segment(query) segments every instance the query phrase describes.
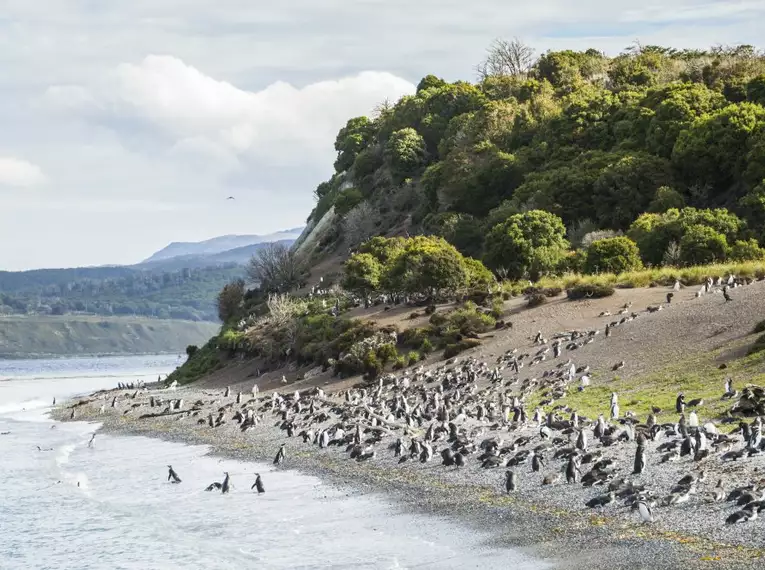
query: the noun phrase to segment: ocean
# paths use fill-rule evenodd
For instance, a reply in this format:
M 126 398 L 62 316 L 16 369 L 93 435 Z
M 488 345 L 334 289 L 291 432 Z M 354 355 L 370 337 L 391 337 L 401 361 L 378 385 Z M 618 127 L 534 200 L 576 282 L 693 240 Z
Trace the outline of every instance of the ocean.
M 321 479 L 292 471 L 274 471 L 270 465 L 223 460 L 207 455 L 207 448 L 132 436 L 97 435 L 91 448 L 87 445 L 98 424 L 53 422 L 47 414 L 54 396 L 59 400 L 140 379 L 149 382 L 170 372 L 178 363 L 178 356 L 141 356 L 44 360 L 0 361 L 0 570 L 65 569 L 89 570 L 138 569 L 427 569 L 513 568 L 519 570 L 545 568 L 549 566 L 510 549 L 492 547 L 490 537 L 443 518 L 412 513 L 381 495 L 362 495 L 322 484 Z M 230 472 L 232 487 L 230 494 L 203 491 L 211 482 L 222 481 L 224 471 Z M 249 490 L 258 471 L 267 489 L 263 496 Z M 171 463 L 183 481 L 177 486 L 167 482 L 167 465 Z

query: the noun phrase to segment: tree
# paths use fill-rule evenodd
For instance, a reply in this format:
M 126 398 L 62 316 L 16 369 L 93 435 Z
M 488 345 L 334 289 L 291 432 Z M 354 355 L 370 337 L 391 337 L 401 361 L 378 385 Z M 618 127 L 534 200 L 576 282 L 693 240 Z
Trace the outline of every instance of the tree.
M 368 202 L 364 201 L 352 209 L 345 217 L 343 224 L 343 232 L 348 243 L 353 245 L 361 243 L 370 238 L 374 232 L 376 211 Z
M 688 184 L 708 184 L 711 190 L 710 201 L 725 194 L 741 179 L 748 160 L 748 144 L 753 133 L 765 127 L 765 108 L 751 103 L 743 103 L 736 105 L 730 105 L 715 113 L 698 118 L 688 129 L 681 132 L 674 147 L 672 158 L 673 162 Z
M 484 80 L 489 77 L 496 76 L 526 76 L 535 62 L 535 50 L 516 38 L 511 40 L 495 39 L 488 49 L 485 59 L 477 65 L 476 71 L 480 80 Z
M 680 209 L 685 206 L 685 198 L 678 192 L 672 188 L 667 186 L 663 186 L 658 188 L 648 207 L 647 211 L 651 213 L 663 213 L 672 208 Z
M 368 253 L 358 253 L 351 256 L 344 264 L 344 274 L 342 285 L 344 288 L 361 296 L 365 296 L 378 289 L 383 268 L 378 259 Z
M 604 226 L 616 229 L 626 229 L 637 216 L 646 211 L 659 187 L 671 184 L 670 164 L 665 159 L 642 153 L 636 153 L 623 157 L 603 170 L 594 185 L 593 194 L 598 222 Z
M 637 245 L 627 237 L 622 236 L 598 240 L 591 243 L 587 250 L 585 265 L 585 272 L 590 273 L 608 272 L 617 274 L 642 268 L 642 264 Z
M 487 235 L 485 260 L 490 267 L 496 270 L 503 269 L 512 277 L 518 279 L 528 275 L 535 280 L 544 273 L 553 271 L 565 257 L 569 244 L 565 238 L 565 228 L 561 219 L 551 213 L 539 210 L 534 210 L 514 215 L 504 222 L 495 226 Z
M 365 116 L 351 118 L 339 132 L 336 138 L 335 145 L 335 150 L 339 153 L 335 163 L 335 169 L 338 173 L 349 169 L 362 149 L 366 147 L 374 134 L 374 124 Z
M 218 316 L 220 320 L 224 323 L 239 315 L 244 298 L 245 292 L 245 283 L 241 278 L 224 286 L 217 298 Z
M 403 251 L 393 259 L 386 268 L 384 280 L 388 289 L 411 293 L 426 293 L 430 298 L 440 294 L 451 295 L 468 285 L 468 271 L 462 255 L 450 244 L 442 238 L 418 236 L 405 241 Z
M 728 252 L 728 246 L 727 241 L 724 235 L 707 226 L 699 225 L 693 225 L 688 227 L 680 242 L 680 260 L 687 265 L 702 265 L 726 260 Z
M 749 81 L 746 88 L 747 100 L 753 103 L 756 103 L 765 106 L 765 73 L 754 78 Z
M 425 143 L 423 138 L 414 128 L 409 127 L 393 132 L 385 147 L 385 155 L 386 163 L 394 179 L 399 183 L 405 179 L 416 174 L 421 167 L 425 165 L 426 157 Z
M 306 270 L 303 262 L 291 248 L 279 242 L 267 244 L 252 257 L 247 268 L 248 277 L 254 282 L 259 284 L 261 289 L 270 292 L 288 292 L 299 287 L 306 274 Z
M 765 259 L 765 249 L 761 248 L 758 243 L 757 240 L 753 238 L 745 241 L 741 240 L 736 241 L 731 248 L 730 255 L 729 254 L 730 259 L 740 262 L 761 260 Z

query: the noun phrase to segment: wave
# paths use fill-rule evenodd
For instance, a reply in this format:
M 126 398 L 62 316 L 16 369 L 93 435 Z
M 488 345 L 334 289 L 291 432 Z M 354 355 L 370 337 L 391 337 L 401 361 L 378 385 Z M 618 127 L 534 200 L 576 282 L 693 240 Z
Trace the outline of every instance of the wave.
M 25 401 L 0 404 L 0 414 L 6 414 L 16 412 L 40 409 L 50 407 L 50 402 L 39 399 L 30 399 Z
M 27 380 L 54 380 L 77 379 L 108 378 L 121 378 L 130 377 L 138 379 L 143 377 L 154 376 L 153 372 L 140 371 L 140 372 L 109 374 L 93 374 L 73 373 L 70 375 L 57 375 L 35 376 L 18 376 L 0 377 L 0 382 L 5 382 Z M 167 376 L 167 372 L 157 372 L 158 376 Z

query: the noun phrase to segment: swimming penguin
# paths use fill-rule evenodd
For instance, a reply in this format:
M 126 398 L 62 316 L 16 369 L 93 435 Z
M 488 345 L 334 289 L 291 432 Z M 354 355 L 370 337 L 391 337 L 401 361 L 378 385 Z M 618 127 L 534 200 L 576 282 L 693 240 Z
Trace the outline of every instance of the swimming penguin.
M 638 445 L 635 457 L 633 474 L 642 474 L 645 468 L 646 464 L 646 456 L 645 449 L 643 445 Z
M 256 479 L 254 483 L 251 488 L 251 490 L 255 488 L 257 488 L 257 493 L 261 494 L 265 493 L 265 490 L 260 473 L 256 473 Z
M 169 481 L 175 484 L 180 483 L 181 483 L 181 480 L 177 474 L 174 470 L 171 465 L 168 465 L 168 481 Z
M 230 488 L 230 479 L 229 474 L 228 472 L 224 472 L 225 476 L 224 480 L 221 486 L 221 490 L 222 494 L 225 494 L 229 492 Z
M 517 474 L 513 471 L 507 471 L 505 479 L 505 490 L 509 493 L 517 489 L 517 485 L 518 479 Z
M 641 499 L 638 503 L 638 510 L 641 517 L 644 523 L 650 523 L 654 522 L 651 508 L 649 504 L 645 500 Z
M 286 444 L 282 443 L 273 461 L 273 464 L 277 465 L 283 462 L 285 458 L 285 448 Z

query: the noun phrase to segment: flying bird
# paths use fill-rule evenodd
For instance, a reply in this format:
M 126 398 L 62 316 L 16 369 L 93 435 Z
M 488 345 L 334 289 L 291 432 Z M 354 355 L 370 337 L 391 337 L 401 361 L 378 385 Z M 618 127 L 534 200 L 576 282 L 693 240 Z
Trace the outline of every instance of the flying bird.
M 232 196 L 230 196 L 226 199 L 229 200 L 234 200 L 236 199 Z

